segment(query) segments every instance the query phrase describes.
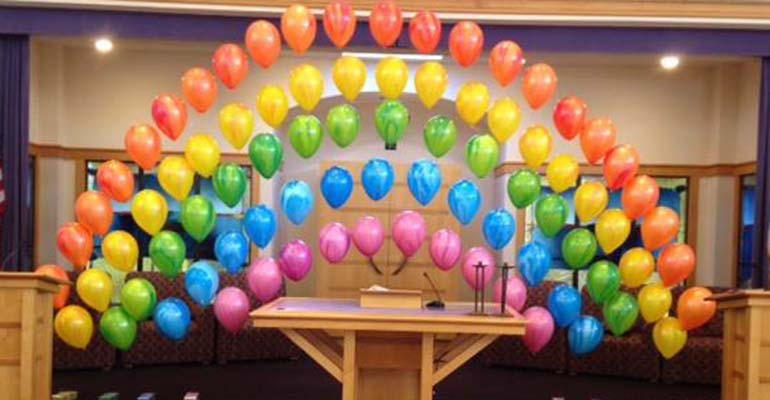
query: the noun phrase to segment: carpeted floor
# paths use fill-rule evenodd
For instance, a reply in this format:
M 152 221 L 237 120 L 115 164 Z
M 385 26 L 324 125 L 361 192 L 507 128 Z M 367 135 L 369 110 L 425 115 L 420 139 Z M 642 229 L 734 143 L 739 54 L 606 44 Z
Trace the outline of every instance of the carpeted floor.
M 274 399 L 279 400 L 335 400 L 340 398 L 341 390 L 338 383 L 310 360 L 302 359 L 298 361 L 235 363 L 222 366 L 179 365 L 140 367 L 131 370 L 117 369 L 110 371 L 60 371 L 54 373 L 54 391 L 75 390 L 79 392 L 79 399 L 96 399 L 100 393 L 119 391 L 121 400 L 134 399 L 142 392 L 155 392 L 160 400 L 180 400 L 187 391 L 199 391 L 202 400 Z M 571 376 L 545 372 L 485 367 L 477 361 L 472 361 L 449 377 L 437 387 L 435 400 L 489 400 L 500 399 L 535 400 L 559 398 L 566 400 L 703 400 L 720 399 L 720 388 L 715 386 L 679 385 L 588 376 Z

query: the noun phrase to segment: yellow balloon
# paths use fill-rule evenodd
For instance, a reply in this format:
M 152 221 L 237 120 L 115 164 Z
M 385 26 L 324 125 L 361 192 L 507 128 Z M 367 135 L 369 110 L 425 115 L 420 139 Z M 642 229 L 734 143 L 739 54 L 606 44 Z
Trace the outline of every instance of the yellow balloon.
M 219 127 L 226 140 L 236 149 L 241 150 L 249 140 L 254 129 L 254 119 L 252 111 L 248 107 L 243 104 L 237 103 L 231 103 L 221 109 L 218 118 Z
M 103 270 L 91 268 L 86 270 L 79 275 L 76 282 L 76 290 L 79 297 L 85 304 L 97 311 L 103 312 L 109 307 L 113 292 L 113 283 L 109 275 Z
M 630 288 L 635 288 L 640 286 L 646 282 L 652 274 L 655 267 L 655 261 L 653 255 L 647 250 L 641 247 L 635 247 L 625 252 L 621 258 L 619 265 L 621 280 L 624 284 Z
M 419 98 L 426 108 L 430 109 L 443 97 L 448 85 L 448 74 L 446 70 L 440 63 L 434 62 L 426 62 L 419 67 L 415 75 L 415 88 Z
M 67 305 L 58 311 L 55 317 L 54 324 L 54 329 L 57 335 L 68 345 L 79 349 L 85 349 L 88 345 L 92 337 L 94 328 L 93 320 L 89 312 L 80 306 L 74 305 Z
M 138 257 L 138 246 L 136 241 L 133 236 L 126 232 L 121 230 L 117 230 L 111 232 L 104 237 L 101 247 L 102 253 L 107 264 L 123 272 L 129 272 L 136 269 Z
M 476 125 L 483 118 L 489 107 L 490 97 L 489 91 L 486 85 L 476 82 L 469 82 L 462 85 L 457 94 L 455 103 L 458 114 L 464 121 L 470 125 Z
M 513 99 L 506 97 L 497 100 L 487 114 L 487 125 L 492 134 L 500 144 L 506 142 L 509 138 L 515 134 L 519 127 L 521 119 L 521 112 L 519 107 Z
M 283 89 L 275 85 L 265 85 L 259 92 L 256 99 L 257 109 L 262 120 L 272 128 L 278 129 L 287 116 L 289 105 L 288 99 Z
M 167 156 L 161 162 L 158 168 L 157 175 L 160 185 L 169 195 L 178 201 L 183 201 L 188 195 L 193 185 L 195 173 L 186 160 L 180 156 Z
M 131 215 L 139 227 L 152 236 L 158 233 L 163 227 L 167 219 L 168 211 L 168 206 L 165 198 L 161 194 L 154 190 L 149 189 L 145 189 L 136 194 L 131 205 Z
M 576 185 L 579 174 L 579 165 L 576 159 L 570 155 L 559 155 L 550 162 L 546 170 L 546 177 L 552 190 L 557 193 L 560 193 Z
M 303 64 L 291 70 L 289 82 L 290 91 L 294 99 L 304 110 L 309 112 L 314 109 L 322 97 L 324 90 L 324 83 L 323 78 L 319 70 L 315 67 L 309 64 Z
M 601 214 L 607 207 L 609 200 L 609 196 L 606 187 L 600 182 L 594 181 L 581 184 L 576 191 L 574 197 L 574 201 L 577 215 L 581 223 L 585 223 L 589 222 Z
M 194 135 L 189 138 L 184 151 L 185 158 L 193 170 L 205 178 L 209 178 L 216 170 L 220 162 L 221 156 L 220 148 L 218 142 L 210 135 L 201 134 Z
M 671 317 L 666 317 L 661 319 L 655 324 L 652 335 L 655 346 L 664 358 L 669 359 L 676 355 L 686 344 L 688 335 L 686 330 L 683 329 L 678 319 Z
M 376 68 L 375 74 L 377 85 L 381 94 L 386 98 L 391 100 L 396 99 L 400 96 L 406 86 L 409 76 L 407 64 L 401 58 L 393 57 L 386 57 L 379 62 Z
M 359 58 L 351 56 L 344 56 L 337 59 L 334 65 L 332 72 L 333 80 L 337 88 L 348 101 L 353 102 L 359 95 L 365 84 L 367 76 L 367 70 L 366 66 Z
M 671 291 L 660 283 L 645 285 L 640 291 L 638 295 L 638 300 L 640 311 L 646 322 L 651 323 L 659 320 L 667 315 L 670 310 L 673 301 Z
M 526 165 L 533 169 L 537 169 L 547 160 L 551 153 L 553 145 L 553 141 L 551 133 L 544 127 L 539 125 L 535 125 L 527 128 L 523 135 L 519 138 L 519 151 Z
M 610 254 L 624 243 L 630 234 L 632 222 L 621 209 L 612 208 L 605 211 L 598 217 L 595 228 L 596 237 L 599 244 L 605 254 Z

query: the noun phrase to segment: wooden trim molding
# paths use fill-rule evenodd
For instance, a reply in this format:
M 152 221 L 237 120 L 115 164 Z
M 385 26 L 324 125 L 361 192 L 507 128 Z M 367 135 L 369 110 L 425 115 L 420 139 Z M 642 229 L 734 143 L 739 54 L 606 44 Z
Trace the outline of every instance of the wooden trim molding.
M 640 166 L 639 173 L 659 177 L 704 177 L 727 176 L 736 176 L 756 173 L 756 161 L 750 161 L 741 163 L 729 164 L 709 164 L 703 165 L 669 164 L 647 165 Z M 517 161 L 511 161 L 502 163 L 495 168 L 495 178 L 515 172 L 517 170 L 526 166 L 523 162 Z M 602 175 L 602 167 L 583 163 L 579 165 L 581 174 Z M 545 174 L 545 167 L 540 167 L 538 173 Z

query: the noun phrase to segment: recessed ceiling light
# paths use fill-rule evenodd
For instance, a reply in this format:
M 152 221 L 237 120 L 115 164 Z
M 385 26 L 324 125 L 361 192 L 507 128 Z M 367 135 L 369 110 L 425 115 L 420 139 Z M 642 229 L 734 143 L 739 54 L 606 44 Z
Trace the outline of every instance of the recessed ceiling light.
M 677 68 L 680 64 L 680 59 L 678 56 L 674 55 L 667 55 L 660 58 L 660 64 L 663 69 L 669 70 L 673 70 Z
M 94 42 L 94 47 L 97 52 L 102 53 L 108 53 L 112 51 L 114 47 L 113 41 L 106 37 L 97 38 Z

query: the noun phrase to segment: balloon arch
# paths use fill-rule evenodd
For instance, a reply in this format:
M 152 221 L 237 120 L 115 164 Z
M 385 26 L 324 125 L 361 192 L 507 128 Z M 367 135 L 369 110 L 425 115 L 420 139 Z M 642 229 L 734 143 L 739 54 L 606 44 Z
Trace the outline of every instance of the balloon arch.
M 588 163 L 603 166 L 604 181 L 582 183 L 574 193 L 575 210 L 580 223 L 596 222 L 593 231 L 580 226 L 567 232 L 562 243 L 562 255 L 569 268 L 587 270 L 587 289 L 591 299 L 603 307 L 604 322 L 582 313 L 582 297 L 576 288 L 565 284 L 553 288 L 546 307 L 533 306 L 522 313 L 530 321 L 523 341 L 534 354 L 548 343 L 556 327 L 568 329 L 569 348 L 578 355 L 596 350 L 606 330 L 621 336 L 635 325 L 640 312 L 645 321 L 654 325 L 652 340 L 666 359 L 683 349 L 689 331 L 707 322 L 715 312 L 707 288 L 691 287 L 680 298 L 673 318 L 671 287 L 683 283 L 696 267 L 692 247 L 675 241 L 679 228 L 679 216 L 669 208 L 658 206 L 659 186 L 653 178 L 638 175 L 639 157 L 633 146 L 616 143 L 616 128 L 609 118 L 590 118 L 587 104 L 577 96 L 558 100 L 553 112 L 553 124 L 564 140 L 578 140 Z M 126 272 L 136 269 L 139 245 L 127 231 L 109 231 L 113 221 L 112 201 L 131 202 L 131 215 L 140 228 L 152 236 L 148 251 L 153 263 L 171 280 L 181 273 L 187 250 L 180 234 L 163 229 L 169 212 L 165 196 L 149 188 L 134 194 L 134 176 L 126 164 L 112 159 L 99 167 L 96 179 L 101 190 L 85 192 L 76 200 L 76 222 L 65 223 L 57 233 L 57 249 L 81 272 L 76 283 L 77 293 L 87 306 L 101 313 L 99 329 L 108 343 L 124 351 L 133 346 L 138 324 L 152 317 L 160 333 L 171 340 L 184 339 L 190 327 L 190 309 L 180 298 L 158 300 L 151 282 L 141 278 L 128 279 L 120 293 L 122 305 L 109 307 L 114 287 L 106 271 L 89 267 L 95 235 L 104 236 L 101 249 L 108 265 Z M 181 78 L 182 97 L 169 93 L 157 95 L 150 108 L 155 125 L 141 123 L 130 127 L 124 139 L 127 152 L 144 171 L 156 168 L 162 190 L 181 203 L 181 222 L 185 232 L 199 243 L 211 235 L 217 218 L 210 198 L 190 194 L 196 174 L 212 181 L 216 196 L 231 208 L 240 202 L 246 189 L 246 175 L 237 164 L 220 163 L 220 144 L 210 135 L 190 135 L 182 155 L 161 156 L 161 133 L 174 142 L 185 132 L 189 104 L 197 113 L 207 113 L 218 95 L 218 79 L 228 90 L 236 89 L 249 72 L 249 56 L 237 43 L 221 44 L 213 56 L 213 72 L 199 66 L 186 71 Z M 312 113 L 324 91 L 323 74 L 308 62 L 290 70 L 290 95 L 305 112 L 289 121 L 284 140 L 272 133 L 253 134 L 255 117 L 248 106 L 234 102 L 218 111 L 219 126 L 228 144 L 238 151 L 247 146 L 252 165 L 264 179 L 271 179 L 283 163 L 285 139 L 301 158 L 313 158 L 327 132 L 337 146 L 344 149 L 357 139 L 361 118 L 354 104 L 368 78 L 365 64 L 354 56 L 342 56 L 335 61 L 332 72 L 334 84 L 348 102 L 331 107 L 323 123 Z M 551 239 L 566 227 L 570 206 L 560 193 L 578 185 L 579 163 L 572 155 L 551 156 L 554 138 L 546 127 L 538 125 L 527 128 L 518 140 L 525 166 L 510 175 L 506 190 L 515 209 L 533 206 L 536 223 L 543 235 Z M 518 131 L 522 112 L 513 98 L 501 97 L 490 106 L 490 90 L 480 82 L 464 82 L 454 100 L 459 118 L 469 126 L 477 126 L 485 118 L 489 134 L 475 134 L 465 143 L 467 167 L 478 179 L 485 179 L 499 163 L 499 148 Z M 283 41 L 299 56 L 308 51 L 316 36 L 316 19 L 307 7 L 294 4 L 283 13 L 279 29 L 266 19 L 253 22 L 245 33 L 245 47 L 258 68 L 269 69 L 281 54 Z M 212 261 L 197 260 L 183 276 L 189 297 L 203 307 L 213 305 L 216 317 L 225 329 L 236 332 L 244 327 L 250 306 L 246 293 L 235 287 L 219 288 L 217 268 Z M 393 149 L 403 137 L 410 120 L 408 109 L 399 101 L 410 75 L 405 61 L 395 55 L 380 60 L 375 71 L 376 85 L 384 99 L 375 110 L 374 125 L 386 148 Z M 312 251 L 305 242 L 295 239 L 283 245 L 277 261 L 267 256 L 254 260 L 245 272 L 250 289 L 263 303 L 278 296 L 285 277 L 295 282 L 304 278 L 312 268 Z M 249 241 L 264 249 L 277 232 L 277 213 L 264 203 L 249 209 L 242 218 L 243 229 L 220 233 L 215 242 L 216 259 L 230 274 L 237 274 L 247 264 Z M 366 215 L 351 228 L 334 222 L 320 229 L 318 246 L 322 256 L 332 264 L 344 259 L 352 243 L 364 256 L 373 257 L 383 245 L 385 229 L 377 218 Z M 463 251 L 459 233 L 444 229 L 431 233 L 429 250 L 436 267 L 447 272 L 459 263 L 465 279 L 473 288 L 486 288 L 494 273 L 487 273 L 484 282 L 478 282 L 472 266 L 479 262 L 494 269 L 494 254 L 484 246 Z M 535 240 L 520 248 L 517 275 L 507 279 L 507 304 L 521 312 L 526 298 L 526 287 L 541 285 L 553 262 L 547 246 Z M 69 345 L 85 349 L 93 334 L 93 320 L 84 307 L 66 304 L 69 288 L 63 288 L 56 301 L 55 331 Z M 472 21 L 460 21 L 451 28 L 448 41 L 451 57 L 463 68 L 479 61 L 484 47 L 483 29 Z M 541 62 L 524 69 L 520 85 L 530 109 L 540 109 L 551 100 L 557 85 L 556 72 Z M 522 50 L 513 40 L 496 43 L 488 55 L 489 72 L 504 89 L 516 80 L 525 63 Z M 400 37 L 403 24 L 401 8 L 388 0 L 376 3 L 369 16 L 369 28 L 376 43 L 387 50 Z M 419 211 L 404 211 L 396 217 L 391 228 L 394 242 L 407 259 L 420 249 L 429 233 Z M 356 14 L 347 2 L 334 0 L 323 10 L 323 28 L 335 47 L 344 48 L 356 31 Z M 439 62 L 424 62 L 413 75 L 417 96 L 428 110 L 444 97 L 450 77 Z M 420 205 L 428 205 L 439 191 L 443 179 L 435 160 L 416 160 L 407 174 L 408 187 Z M 281 189 L 281 210 L 293 225 L 301 225 L 314 209 L 314 190 L 302 180 L 291 180 Z M 438 160 L 457 144 L 459 121 L 438 114 L 426 122 L 423 132 L 426 149 Z M 290 99 L 280 86 L 267 84 L 260 89 L 255 102 L 259 117 L 274 130 L 285 126 Z M 474 220 L 482 202 L 478 186 L 468 179 L 453 183 L 447 196 L 450 210 L 463 226 Z M 442 24 L 433 12 L 419 11 L 408 24 L 409 37 L 417 53 L 431 54 L 442 38 Z M 387 196 L 394 182 L 394 169 L 386 159 L 375 158 L 366 163 L 360 178 L 365 192 L 375 202 Z M 498 252 L 511 242 L 516 226 L 513 214 L 500 207 L 484 216 L 482 233 L 490 248 Z M 353 191 L 353 176 L 337 165 L 324 172 L 319 191 L 331 208 L 343 207 Z M 598 254 L 611 255 L 626 242 L 635 220 L 640 221 L 643 246 L 625 251 L 617 265 Z M 609 191 L 622 191 L 622 208 L 608 208 Z M 543 193 L 538 169 L 551 157 L 544 174 L 552 193 Z M 47 264 L 39 272 L 66 278 L 63 268 Z M 662 282 L 647 284 L 656 267 Z M 634 296 L 620 288 L 642 289 Z M 652 252 L 662 248 L 656 260 Z

